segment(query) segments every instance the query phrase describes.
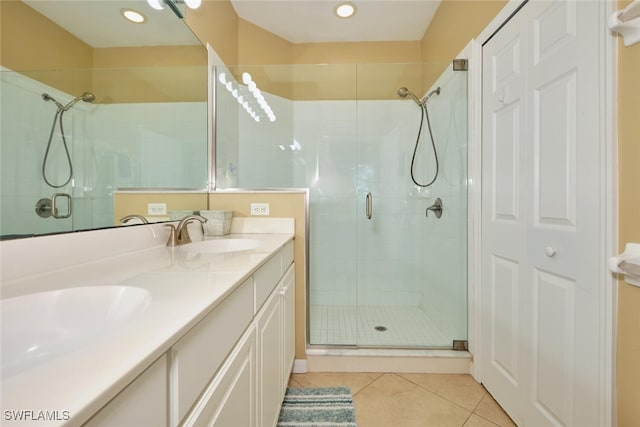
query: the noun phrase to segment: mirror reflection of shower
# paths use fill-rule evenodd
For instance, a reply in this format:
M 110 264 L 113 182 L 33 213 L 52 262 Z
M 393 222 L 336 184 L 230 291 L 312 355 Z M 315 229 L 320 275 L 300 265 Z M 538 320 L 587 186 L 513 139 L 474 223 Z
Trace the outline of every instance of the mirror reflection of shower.
M 77 102 L 82 100 L 83 102 L 92 103 L 95 101 L 95 94 L 88 92 L 84 92 L 83 94 L 74 98 L 64 105 L 47 93 L 42 93 L 42 99 L 47 102 L 51 101 L 56 105 L 57 109 L 53 120 L 49 137 L 42 165 L 42 176 L 46 184 L 53 188 L 61 188 L 67 185 L 71 180 L 73 176 L 73 165 L 69 150 L 63 125 L 63 117 L 64 113 L 73 107 Z M 46 172 L 46 168 L 49 152 L 51 148 L 54 133 L 57 123 L 59 126 L 62 142 L 65 152 L 69 169 L 69 173 L 67 179 L 61 184 L 53 184 L 48 178 Z
M 430 98 L 434 95 L 440 95 L 441 88 L 438 87 L 427 94 L 422 98 L 418 98 L 415 94 L 405 87 L 400 87 L 397 92 L 399 96 L 404 98 L 409 97 L 420 107 L 421 113 L 421 118 L 411 162 L 410 171 L 411 178 L 415 185 L 422 187 L 429 187 L 436 182 L 439 172 L 439 161 L 432 130 L 430 122 L 427 104 Z M 435 161 L 435 172 L 433 178 L 426 184 L 418 182 L 414 175 L 414 170 L 415 160 L 424 123 L 424 118 L 426 117 L 427 126 L 429 133 Z

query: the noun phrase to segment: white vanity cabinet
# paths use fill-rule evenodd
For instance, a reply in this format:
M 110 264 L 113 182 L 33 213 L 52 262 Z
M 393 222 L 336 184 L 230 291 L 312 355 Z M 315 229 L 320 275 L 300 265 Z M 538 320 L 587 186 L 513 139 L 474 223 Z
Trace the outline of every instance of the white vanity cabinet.
M 289 241 L 256 270 L 210 312 L 174 344 L 170 349 L 86 423 L 86 427 L 174 427 L 181 426 L 258 427 L 272 427 L 276 425 L 282 401 L 292 367 L 295 350 L 295 293 L 295 267 L 293 263 L 293 242 Z
M 293 242 L 290 242 L 254 273 L 246 283 L 251 282 L 254 296 L 251 307 L 255 315 L 246 331 L 239 336 L 239 341 L 216 375 L 207 386 L 184 421 L 180 426 L 220 426 L 272 427 L 276 425 L 288 378 L 291 371 L 295 349 L 294 296 L 295 268 L 293 262 Z

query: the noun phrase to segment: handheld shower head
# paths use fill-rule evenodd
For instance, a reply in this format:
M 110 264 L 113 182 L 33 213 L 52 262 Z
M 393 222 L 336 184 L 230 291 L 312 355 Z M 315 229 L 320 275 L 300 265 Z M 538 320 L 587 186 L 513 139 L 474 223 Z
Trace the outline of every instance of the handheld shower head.
M 405 87 L 400 87 L 397 92 L 399 96 L 405 98 L 408 96 L 414 100 L 418 105 L 421 105 L 421 102 L 419 98 L 409 90 Z
M 438 95 L 440 95 L 441 89 L 439 86 L 437 88 L 428 93 L 424 99 L 424 103 L 425 102 L 435 94 Z
M 421 99 L 420 99 L 413 93 L 405 87 L 402 87 L 397 90 L 398 95 L 404 98 L 409 97 L 413 99 L 419 106 L 424 106 L 431 96 L 435 94 L 440 95 L 440 86 L 430 92 Z
M 54 98 L 47 93 L 44 93 L 41 95 L 43 100 L 47 102 L 50 101 L 54 102 L 59 109 L 64 109 L 64 106 L 61 104 Z

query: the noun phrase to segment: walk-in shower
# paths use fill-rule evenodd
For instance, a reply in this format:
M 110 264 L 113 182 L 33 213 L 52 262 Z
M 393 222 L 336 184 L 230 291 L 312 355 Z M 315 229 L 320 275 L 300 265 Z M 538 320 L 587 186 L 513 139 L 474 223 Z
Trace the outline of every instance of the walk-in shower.
M 272 75 L 294 76 L 290 91 L 277 84 L 262 91 L 279 118 L 275 123 L 257 123 L 239 107 L 223 86 L 218 87 L 216 159 L 218 188 L 309 188 L 307 322 L 308 346 L 315 347 L 450 349 L 467 338 L 467 72 L 454 72 L 449 64 L 340 64 L 249 67 L 242 70 L 250 72 L 261 85 Z M 426 96 L 419 97 L 408 89 L 422 87 L 422 76 L 431 75 L 435 81 L 423 90 Z M 430 132 L 425 129 L 416 136 L 422 120 L 430 122 Z M 432 183 L 426 188 L 413 182 L 412 175 L 417 183 Z M 439 198 L 441 216 L 436 212 Z

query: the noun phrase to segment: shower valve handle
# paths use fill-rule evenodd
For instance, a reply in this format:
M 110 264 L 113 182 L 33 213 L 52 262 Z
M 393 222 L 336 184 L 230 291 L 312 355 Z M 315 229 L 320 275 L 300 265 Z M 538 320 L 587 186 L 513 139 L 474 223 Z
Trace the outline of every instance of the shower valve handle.
M 443 206 L 441 198 L 438 197 L 433 205 L 432 205 L 426 209 L 426 214 L 427 218 L 428 216 L 429 211 L 433 211 L 435 214 L 436 218 L 441 218 L 443 210 Z

